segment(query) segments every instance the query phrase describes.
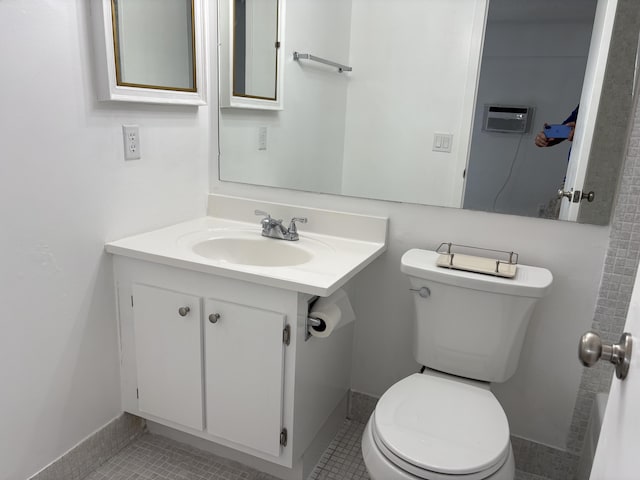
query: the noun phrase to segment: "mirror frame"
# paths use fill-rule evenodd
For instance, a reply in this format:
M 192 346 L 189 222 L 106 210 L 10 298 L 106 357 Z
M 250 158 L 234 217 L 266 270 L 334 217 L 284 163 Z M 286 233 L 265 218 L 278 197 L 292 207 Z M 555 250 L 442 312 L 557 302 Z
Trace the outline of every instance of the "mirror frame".
M 92 0 L 92 7 L 95 37 L 95 47 L 97 63 L 98 96 L 100 100 L 185 105 L 206 105 L 206 61 L 207 55 L 205 30 L 204 26 L 205 12 L 205 7 L 201 0 L 192 0 L 193 13 L 194 63 L 194 69 L 195 91 L 186 90 L 139 86 L 131 83 L 119 85 L 117 79 L 116 52 L 116 44 L 114 36 L 115 21 L 113 15 L 113 0 Z
M 238 108 L 268 110 L 283 110 L 283 70 L 285 45 L 284 40 L 284 24 L 285 0 L 277 0 L 277 39 L 279 46 L 276 52 L 276 99 L 272 100 L 245 96 L 237 96 L 233 94 L 233 69 L 234 47 L 234 19 L 235 13 L 234 0 L 219 0 L 218 5 L 218 44 L 219 50 L 218 54 L 219 62 L 219 108 Z

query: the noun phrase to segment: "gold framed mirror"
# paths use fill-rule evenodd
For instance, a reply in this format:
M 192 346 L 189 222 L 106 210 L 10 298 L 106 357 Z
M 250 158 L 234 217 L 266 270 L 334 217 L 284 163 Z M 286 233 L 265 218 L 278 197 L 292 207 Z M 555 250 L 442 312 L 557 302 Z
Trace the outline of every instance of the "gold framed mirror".
M 206 103 L 206 84 L 204 75 L 206 62 L 206 46 L 204 41 L 203 8 L 202 0 L 94 0 L 93 5 L 98 14 L 94 15 L 96 26 L 96 47 L 99 62 L 100 100 L 107 100 L 178 104 L 202 105 Z

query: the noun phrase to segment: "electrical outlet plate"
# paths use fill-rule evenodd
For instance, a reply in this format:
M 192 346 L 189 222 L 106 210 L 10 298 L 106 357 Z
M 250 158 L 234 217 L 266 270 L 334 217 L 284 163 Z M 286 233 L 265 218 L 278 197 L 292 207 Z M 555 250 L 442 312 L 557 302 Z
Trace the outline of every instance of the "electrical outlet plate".
M 267 127 L 265 126 L 261 126 L 260 128 L 259 126 L 258 137 L 258 150 L 262 151 L 267 150 Z
M 124 154 L 125 160 L 133 160 L 141 158 L 140 148 L 139 133 L 139 129 L 137 125 L 123 125 Z

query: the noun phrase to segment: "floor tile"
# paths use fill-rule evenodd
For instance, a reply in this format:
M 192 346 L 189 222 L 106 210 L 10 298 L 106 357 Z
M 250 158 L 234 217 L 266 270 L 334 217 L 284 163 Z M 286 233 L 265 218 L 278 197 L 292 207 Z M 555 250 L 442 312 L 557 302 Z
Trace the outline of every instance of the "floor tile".
M 158 435 L 145 434 L 113 457 L 84 480 L 277 480 L 273 477 L 249 467 Z M 361 438 L 366 424 L 354 421 L 346 420 L 310 475 L 308 480 L 369 480 L 370 478 L 364 465 L 361 452 Z M 547 480 L 541 477 L 517 471 L 515 480 Z

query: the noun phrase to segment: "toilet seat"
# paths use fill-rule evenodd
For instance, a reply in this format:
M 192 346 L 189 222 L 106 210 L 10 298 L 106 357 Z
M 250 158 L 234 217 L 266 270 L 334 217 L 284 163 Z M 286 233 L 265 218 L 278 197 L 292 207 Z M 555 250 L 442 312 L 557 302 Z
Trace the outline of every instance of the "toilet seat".
M 385 392 L 377 405 L 372 418 L 372 430 L 374 442 L 389 461 L 401 469 L 421 478 L 433 479 L 454 477 L 467 480 L 483 479 L 495 472 L 505 463 L 510 451 L 510 442 L 508 422 L 501 406 L 490 390 L 458 380 L 422 374 L 414 374 L 398 382 Z

